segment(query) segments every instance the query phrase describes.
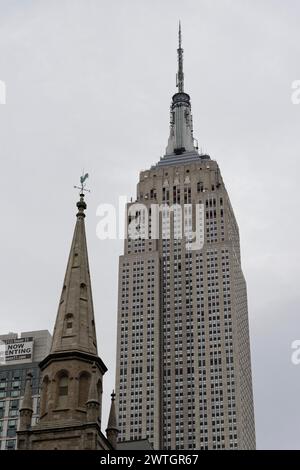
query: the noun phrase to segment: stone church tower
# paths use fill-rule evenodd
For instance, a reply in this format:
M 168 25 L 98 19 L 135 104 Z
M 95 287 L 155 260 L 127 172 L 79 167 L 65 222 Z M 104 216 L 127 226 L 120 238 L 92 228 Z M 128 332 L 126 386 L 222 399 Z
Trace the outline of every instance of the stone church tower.
M 18 433 L 18 449 L 41 450 L 63 450 L 67 449 L 76 450 L 88 449 L 95 450 L 106 450 L 115 449 L 118 431 L 115 418 L 114 403 L 114 395 L 112 395 L 112 405 L 109 422 L 107 428 L 107 438 L 101 433 L 101 412 L 103 375 L 108 370 L 98 355 L 91 285 L 85 229 L 85 213 L 86 205 L 83 192 L 80 196 L 80 200 L 77 204 L 78 211 L 76 224 L 57 315 L 50 354 L 40 363 L 41 373 L 41 391 L 40 418 L 38 424 L 31 426 L 32 408 L 31 385 L 31 376 L 27 377 L 24 399 L 20 411 L 20 429 Z

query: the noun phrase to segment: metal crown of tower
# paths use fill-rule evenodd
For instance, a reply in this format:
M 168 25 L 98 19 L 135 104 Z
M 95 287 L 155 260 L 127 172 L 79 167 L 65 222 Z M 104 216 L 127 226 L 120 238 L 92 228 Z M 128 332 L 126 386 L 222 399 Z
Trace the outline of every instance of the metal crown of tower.
M 184 92 L 183 54 L 181 24 L 179 21 L 178 42 L 178 47 L 177 51 L 178 57 L 178 70 L 176 76 L 176 85 L 178 89 L 177 93 L 173 95 L 170 113 L 170 134 L 166 151 L 166 155 L 179 155 L 188 152 L 197 152 L 197 149 L 194 144 L 193 129 L 193 125 L 191 111 L 190 96 Z

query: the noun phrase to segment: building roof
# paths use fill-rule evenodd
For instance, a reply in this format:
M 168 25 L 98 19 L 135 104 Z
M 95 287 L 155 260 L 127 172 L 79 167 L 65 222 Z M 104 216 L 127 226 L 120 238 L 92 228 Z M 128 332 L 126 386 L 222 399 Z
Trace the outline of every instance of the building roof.
M 86 204 L 84 200 L 84 194 L 80 194 L 80 199 L 77 205 L 78 210 L 76 223 L 65 276 L 53 335 L 53 339 L 50 354 L 66 352 L 78 352 L 98 356 L 92 294 L 86 237 L 85 228 L 85 214 Z
M 117 446 L 117 450 L 153 450 L 153 448 L 151 444 L 148 439 L 139 439 L 141 440 L 137 440 L 123 441 L 118 443 Z

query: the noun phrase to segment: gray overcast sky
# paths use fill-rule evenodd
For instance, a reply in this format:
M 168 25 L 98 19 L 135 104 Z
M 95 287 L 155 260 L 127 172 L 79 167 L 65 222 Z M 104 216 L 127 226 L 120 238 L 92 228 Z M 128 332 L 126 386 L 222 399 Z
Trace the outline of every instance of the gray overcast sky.
M 0 234 L 1 258 L 0 332 L 53 328 L 75 221 L 76 184 L 83 168 L 91 174 L 89 182 L 92 192 L 88 197 L 87 232 L 93 286 L 99 353 L 109 369 L 104 382 L 104 429 L 110 391 L 114 385 L 115 361 L 118 256 L 122 251 L 122 241 L 99 241 L 96 236 L 96 208 L 101 202 L 116 203 L 119 195 L 134 196 L 139 171 L 156 162 L 163 153 L 167 144 L 170 100 L 175 88 L 177 34 L 178 18 L 182 21 L 186 91 L 191 95 L 195 134 L 201 147 L 218 161 L 240 226 L 243 267 L 248 284 L 257 438 L 258 448 L 300 448 L 299 428 L 300 408 L 300 367 L 291 364 L 291 341 L 300 338 L 299 293 L 300 265 L 298 242 L 300 237 L 299 204 L 300 143 L 299 139 L 300 105 L 291 104 L 291 83 L 300 78 L 300 0 L 125 0 L 0 0 L 0 78 L 7 84 L 7 105 L 0 105 L 0 140 L 2 221 Z

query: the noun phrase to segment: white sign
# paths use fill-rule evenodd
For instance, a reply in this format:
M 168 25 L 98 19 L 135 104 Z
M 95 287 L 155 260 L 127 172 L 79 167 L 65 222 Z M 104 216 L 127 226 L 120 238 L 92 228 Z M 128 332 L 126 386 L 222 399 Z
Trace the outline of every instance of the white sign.
M 4 340 L 5 346 L 5 363 L 32 362 L 33 346 L 33 337 L 29 337 L 27 338 L 20 338 L 16 339 Z

